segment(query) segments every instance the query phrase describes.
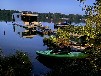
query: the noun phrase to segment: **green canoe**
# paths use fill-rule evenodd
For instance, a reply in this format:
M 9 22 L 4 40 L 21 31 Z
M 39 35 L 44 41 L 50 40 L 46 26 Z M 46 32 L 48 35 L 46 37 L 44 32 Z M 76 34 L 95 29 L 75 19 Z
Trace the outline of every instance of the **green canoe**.
M 51 54 L 52 50 L 49 50 L 45 51 L 36 51 L 36 54 L 40 56 L 48 57 L 53 58 L 74 58 L 72 59 L 80 58 L 84 58 L 88 57 L 88 54 L 85 54 L 81 52 L 71 52 L 63 54 L 59 53 L 55 54 L 57 53 L 52 53 Z

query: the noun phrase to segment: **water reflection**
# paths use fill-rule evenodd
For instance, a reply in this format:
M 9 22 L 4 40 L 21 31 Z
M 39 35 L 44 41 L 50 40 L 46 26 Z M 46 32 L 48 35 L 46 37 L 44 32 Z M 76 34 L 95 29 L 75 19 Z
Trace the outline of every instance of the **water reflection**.
M 27 29 L 19 26 L 13 26 L 11 22 L 8 22 L 7 24 L 4 22 L 0 22 L 0 47 L 2 48 L 3 52 L 5 55 L 9 55 L 14 54 L 17 50 L 21 51 L 20 50 L 24 52 L 27 52 L 28 53 L 33 65 L 34 70 L 33 72 L 37 74 L 40 74 L 40 72 L 43 73 L 48 71 L 48 68 L 47 68 L 40 63 L 35 59 L 36 55 L 36 51 L 39 50 L 46 50 L 47 48 L 47 46 L 43 46 L 43 37 L 39 35 L 38 36 L 35 32 L 31 33 L 26 33 L 28 34 L 24 33 L 24 34 L 21 32 L 26 32 Z M 27 35 L 34 35 L 33 38 L 24 38 L 25 36 L 29 36 Z M 5 34 L 4 36 L 4 32 L 5 30 Z
M 29 28 L 30 29 L 26 29 L 26 28 L 14 25 L 13 24 L 13 28 L 14 32 L 15 32 L 21 36 L 19 37 L 28 38 L 34 38 L 32 37 L 36 36 L 36 32 L 35 29 Z M 20 28 L 19 29 L 19 27 L 20 27 Z M 22 30 L 22 31 L 21 32 L 21 30 Z
M 100 75 L 99 72 L 94 71 L 91 64 L 90 65 L 90 61 L 87 59 L 54 59 L 46 58 L 38 56 L 37 59 L 37 60 L 45 66 L 51 69 L 52 70 L 45 75 L 48 76 L 99 76 Z
M 22 50 L 26 52 L 30 55 L 30 59 L 31 59 L 34 66 L 33 65 L 34 70 L 33 72 L 40 76 L 40 72 L 41 73 L 47 72 L 48 68 L 52 69 L 51 76 L 58 76 L 62 75 L 60 76 L 65 76 L 64 74 L 68 73 L 68 75 L 71 75 L 72 73 L 72 76 L 75 74 L 80 72 L 81 70 L 80 76 L 82 72 L 82 75 L 87 76 L 87 75 L 83 73 L 90 72 L 91 72 L 91 69 L 88 68 L 91 68 L 88 61 L 86 60 L 81 60 L 80 62 L 78 59 L 76 63 L 75 60 L 71 61 L 71 60 L 64 61 L 48 59 L 42 58 L 38 58 L 37 60 L 35 59 L 37 55 L 36 56 L 36 51 L 39 50 L 46 50 L 47 48 L 47 46 L 43 46 L 44 42 L 43 44 L 43 37 L 40 35 L 38 35 L 34 32 L 31 30 L 30 32 L 28 29 L 18 26 L 13 26 L 9 21 L 7 24 L 4 22 L 0 22 L 0 47 L 2 47 L 4 53 L 8 55 L 13 53 L 17 50 Z M 54 28 L 54 24 L 52 23 L 48 24 L 50 23 L 42 23 L 45 25 L 49 25 L 53 30 Z M 51 73 L 46 74 L 48 75 Z M 27 30 L 27 34 L 26 32 Z M 30 39 L 29 37 L 30 35 Z M 52 75 L 53 74 L 55 75 Z

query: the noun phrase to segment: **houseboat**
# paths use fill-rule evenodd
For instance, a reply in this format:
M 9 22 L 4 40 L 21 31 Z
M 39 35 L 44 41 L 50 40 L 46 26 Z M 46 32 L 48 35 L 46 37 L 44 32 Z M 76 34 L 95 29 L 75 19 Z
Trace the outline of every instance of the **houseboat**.
M 67 22 L 60 23 L 60 22 L 56 24 L 54 24 L 54 28 L 63 28 L 69 26 L 70 24 L 66 21 Z
M 35 14 L 29 11 L 25 11 L 18 13 L 14 13 L 12 14 L 12 18 L 14 22 L 13 21 L 13 25 L 16 25 L 25 27 L 30 28 L 34 28 L 38 26 L 41 26 L 40 22 L 38 22 L 37 17 L 38 19 L 38 14 L 35 13 Z

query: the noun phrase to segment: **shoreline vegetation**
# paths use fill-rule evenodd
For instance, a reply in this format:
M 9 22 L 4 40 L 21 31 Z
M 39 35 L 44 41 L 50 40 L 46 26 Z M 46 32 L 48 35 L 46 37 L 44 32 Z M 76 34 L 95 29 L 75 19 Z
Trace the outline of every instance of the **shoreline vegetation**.
M 62 46 L 61 52 L 62 52 L 64 48 L 63 47 L 66 46 L 78 46 L 78 45 L 80 46 L 80 50 L 77 50 L 77 51 L 77 52 L 80 51 L 89 55 L 86 59 L 85 57 L 84 60 L 77 59 L 71 60 L 73 65 L 68 65 L 66 64 L 70 62 L 65 61 L 65 63 L 61 64 L 54 69 L 50 72 L 45 75 L 48 76 L 53 76 L 57 75 L 58 76 L 62 75 L 67 76 L 67 75 L 71 76 L 75 75 L 86 76 L 95 76 L 95 75 L 99 76 L 101 75 L 100 71 L 101 73 L 101 43 L 100 45 L 101 39 L 101 34 L 97 33 L 97 34 L 93 36 L 93 34 L 90 34 L 92 33 L 88 31 L 91 29 L 93 28 L 91 28 L 82 30 L 78 30 L 77 29 L 76 34 L 79 34 L 76 36 L 76 35 L 73 36 L 69 33 L 75 34 L 75 33 L 76 32 L 71 30 L 72 28 L 70 29 L 68 28 L 64 29 L 58 29 L 56 35 L 57 36 L 51 36 L 47 38 L 44 38 L 43 41 L 45 44 L 46 45 L 48 46 L 50 50 L 57 50 L 52 53 L 56 53 L 57 55 L 57 51 L 60 50 L 60 49 Z M 85 49 L 81 51 L 81 47 L 85 47 Z M 72 43 L 71 45 L 71 40 L 73 43 L 73 41 L 77 43 L 75 44 Z M 76 29 L 73 27 L 74 30 L 76 30 L 78 27 Z M 82 36 L 79 37 L 77 36 L 80 35 Z M 81 27 L 81 28 L 82 29 L 84 26 Z M 72 51 L 72 50 L 70 50 L 68 51 Z M 76 51 L 76 50 L 73 50 L 74 51 Z M 85 68 L 80 68 L 83 67 Z M 79 61 L 81 62 L 78 62 Z M 83 63 L 85 64 L 82 64 Z
M 32 70 L 32 64 L 28 57 L 28 54 L 20 51 L 16 51 L 16 53 L 12 55 L 8 56 L 6 56 L 3 54 L 3 50 L 1 48 L 0 50 L 0 76 L 31 76 Z
M 89 15 L 88 16 L 86 21 L 86 25 L 84 26 L 67 28 L 62 30 L 60 28 L 57 32 L 57 35 L 52 37 L 46 38 L 47 42 L 51 43 L 49 42 L 51 42 L 57 45 L 59 45 L 59 42 L 61 41 L 62 44 L 64 45 L 66 43 L 62 43 L 64 42 L 62 40 L 67 41 L 65 42 L 69 43 L 71 41 L 68 41 L 72 39 L 71 38 L 73 39 L 74 38 L 74 42 L 76 38 L 77 41 L 75 42 L 80 42 L 80 46 L 85 46 L 89 47 L 85 49 L 84 52 L 87 52 L 89 55 L 89 57 L 87 58 L 89 62 L 89 63 L 91 66 L 92 67 L 91 72 L 88 73 L 90 74 L 83 75 L 84 71 L 82 74 L 81 72 L 81 76 L 100 76 L 101 74 L 101 11 L 100 7 L 101 3 L 101 0 L 95 0 L 95 3 L 92 4 L 94 4 L 93 6 L 87 5 L 83 5 L 85 6 L 81 9 L 85 10 L 85 14 Z M 75 32 L 79 35 L 83 35 L 79 37 L 75 37 L 77 36 L 71 37 L 69 33 L 70 33 L 74 34 Z M 65 71 L 66 71 L 66 75 L 68 71 L 65 70 L 69 70 L 67 69 L 66 69 L 61 73 L 59 74 L 59 68 L 58 71 L 56 75 L 59 75 L 57 76 L 62 75 L 63 75 Z M 81 2 L 79 3 L 85 3 L 86 0 L 77 0 Z M 57 71 L 54 71 L 53 76 L 56 72 Z M 63 39 L 60 41 L 57 39 Z M 87 70 L 88 66 L 86 69 L 86 74 L 87 72 Z M 51 75 L 50 74 L 48 75 L 51 76 L 52 74 L 51 72 Z M 60 69 L 60 70 L 65 68 L 66 67 Z M 66 44 L 69 45 L 70 45 L 70 44 Z M 72 76 L 71 74 L 70 76 Z

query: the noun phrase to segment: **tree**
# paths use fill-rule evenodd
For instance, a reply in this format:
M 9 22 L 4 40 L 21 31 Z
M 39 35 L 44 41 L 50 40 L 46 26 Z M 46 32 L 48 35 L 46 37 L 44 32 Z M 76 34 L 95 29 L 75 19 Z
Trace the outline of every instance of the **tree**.
M 84 5 L 83 10 L 85 10 L 85 14 L 87 15 L 86 24 L 85 28 L 84 26 L 85 30 L 84 28 L 84 32 L 87 36 L 91 36 L 89 37 L 95 39 L 97 38 L 97 35 L 101 34 L 101 5 L 100 7 L 101 3 L 101 0 L 95 0 L 95 3 L 92 3 L 95 5 L 92 6 L 88 5 Z M 77 0 L 84 3 L 86 0 Z M 96 43 L 92 43 L 93 45 Z M 98 38 L 99 38 L 99 37 L 98 36 Z
M 95 3 L 93 3 L 94 5 L 93 6 L 85 5 L 83 9 L 84 10 L 85 10 L 86 15 L 88 15 L 86 22 L 86 24 L 85 29 L 86 27 L 85 32 L 88 33 L 86 34 L 90 36 L 88 44 L 89 44 L 93 47 L 91 48 L 86 50 L 92 52 L 91 57 L 90 59 L 91 63 L 97 72 L 100 72 L 101 68 L 101 64 L 100 66 L 101 62 L 100 63 L 101 58 L 100 55 L 101 57 L 101 0 L 95 0 Z M 85 0 L 78 0 L 81 2 L 87 1 Z

